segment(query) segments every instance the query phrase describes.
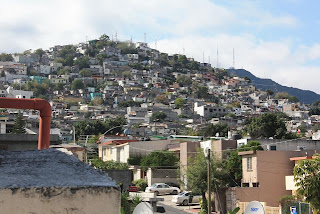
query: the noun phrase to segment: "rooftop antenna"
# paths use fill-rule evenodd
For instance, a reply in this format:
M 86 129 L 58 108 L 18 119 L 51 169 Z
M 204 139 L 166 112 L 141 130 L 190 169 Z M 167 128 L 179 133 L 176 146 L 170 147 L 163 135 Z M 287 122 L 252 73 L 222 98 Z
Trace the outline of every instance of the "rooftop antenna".
M 115 38 L 115 42 L 117 42 L 117 33 L 116 31 Z
M 233 69 L 235 69 L 235 58 L 234 47 L 233 50 Z
M 144 42 L 147 43 L 146 40 L 147 42 L 146 35 L 148 34 L 144 33 Z
M 219 68 L 219 57 L 218 44 L 217 47 L 217 68 Z
M 132 35 L 130 41 L 132 45 Z
M 203 64 L 204 62 L 204 50 L 203 52 Z

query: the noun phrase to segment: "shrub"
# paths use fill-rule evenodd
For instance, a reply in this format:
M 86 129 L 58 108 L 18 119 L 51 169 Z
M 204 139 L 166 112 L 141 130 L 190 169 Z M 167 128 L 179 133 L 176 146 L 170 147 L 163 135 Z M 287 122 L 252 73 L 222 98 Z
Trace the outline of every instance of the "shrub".
M 138 179 L 140 180 L 133 181 L 133 185 L 134 183 L 138 188 L 139 191 L 145 191 L 145 190 L 148 185 L 145 179 Z

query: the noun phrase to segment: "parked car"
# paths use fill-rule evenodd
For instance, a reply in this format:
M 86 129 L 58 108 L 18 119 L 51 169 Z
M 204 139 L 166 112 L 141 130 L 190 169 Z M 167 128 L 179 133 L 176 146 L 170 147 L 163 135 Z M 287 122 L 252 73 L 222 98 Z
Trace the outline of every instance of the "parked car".
M 170 182 L 166 182 L 168 183 L 164 183 L 166 184 L 173 187 L 176 187 L 180 189 L 180 185 L 175 183 Z
M 138 187 L 136 185 L 132 184 L 133 185 L 129 185 L 129 187 L 128 191 L 131 192 L 138 192 Z
M 196 195 L 191 192 L 181 192 L 179 195 L 175 196 L 173 196 L 172 201 L 173 202 L 180 205 L 186 205 L 194 203 L 199 203 L 202 196 L 200 195 Z
M 165 194 L 175 194 L 175 195 L 180 193 L 180 189 L 179 188 L 170 186 L 164 183 L 156 183 L 151 186 L 146 188 L 145 192 L 150 193 L 154 192 L 156 195 Z

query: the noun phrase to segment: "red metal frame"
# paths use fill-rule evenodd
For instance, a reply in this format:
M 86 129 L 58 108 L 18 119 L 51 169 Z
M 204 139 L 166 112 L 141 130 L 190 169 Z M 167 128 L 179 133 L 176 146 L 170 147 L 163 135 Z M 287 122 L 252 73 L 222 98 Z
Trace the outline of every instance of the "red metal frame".
M 4 108 L 25 109 L 30 109 L 39 110 L 40 112 L 39 136 L 38 141 L 38 148 L 39 150 L 44 149 L 48 149 L 50 145 L 50 130 L 51 116 L 52 112 L 50 104 L 46 100 L 40 99 L 30 99 L 8 98 L 0 98 L 0 108 Z

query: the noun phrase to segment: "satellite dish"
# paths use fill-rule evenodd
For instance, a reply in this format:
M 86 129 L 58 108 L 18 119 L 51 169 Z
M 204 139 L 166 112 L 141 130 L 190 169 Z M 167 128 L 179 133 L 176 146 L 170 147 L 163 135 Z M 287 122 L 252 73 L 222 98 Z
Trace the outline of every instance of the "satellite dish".
M 136 207 L 133 212 L 133 214 L 152 214 L 154 213 L 151 205 L 149 204 L 151 203 L 146 202 L 142 202 L 140 203 L 136 206 Z
M 263 205 L 259 202 L 257 201 L 253 201 L 249 203 L 246 207 L 244 214 L 265 214 Z

